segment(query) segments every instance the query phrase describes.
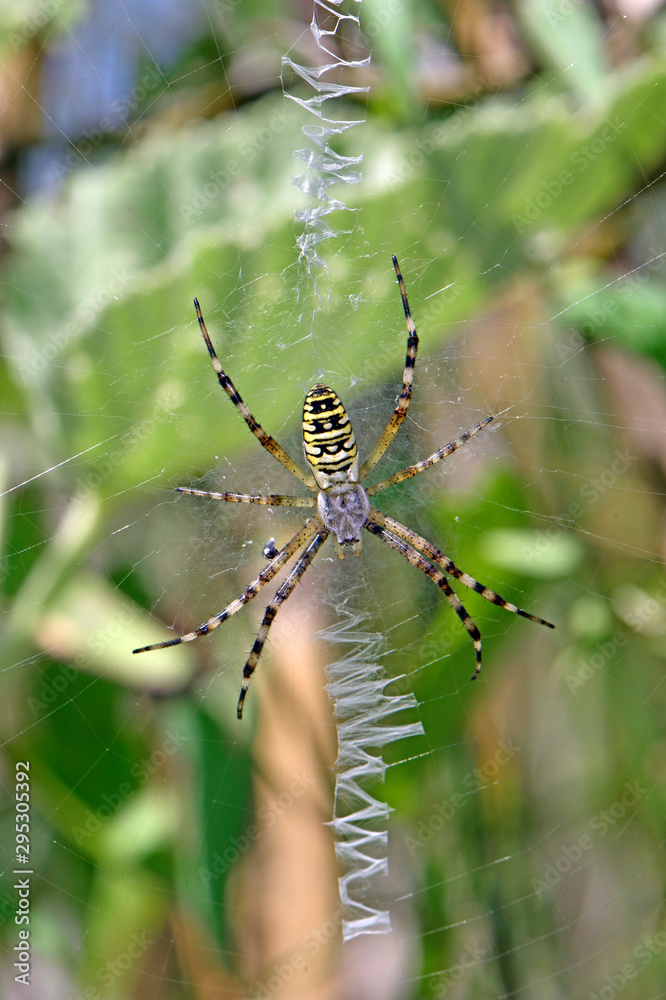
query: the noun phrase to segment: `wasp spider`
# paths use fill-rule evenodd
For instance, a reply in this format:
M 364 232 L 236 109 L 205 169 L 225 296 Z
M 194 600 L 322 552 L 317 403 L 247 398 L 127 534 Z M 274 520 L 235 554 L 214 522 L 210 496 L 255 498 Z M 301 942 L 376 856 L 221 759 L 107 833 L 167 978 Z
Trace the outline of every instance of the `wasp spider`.
M 281 605 L 287 600 L 331 533 L 340 558 L 347 549 L 360 553 L 362 529 L 376 536 L 434 581 L 444 595 L 472 639 L 477 663 L 471 680 L 478 676 L 483 658 L 480 632 L 446 579 L 451 576 L 495 605 L 553 629 L 554 625 L 515 606 L 461 570 L 435 546 L 410 529 L 382 513 L 370 504 L 371 496 L 416 475 L 450 455 L 492 421 L 492 415 L 423 460 L 366 487 L 361 485 L 385 452 L 406 416 L 410 402 L 418 338 L 396 256 L 392 257 L 406 319 L 408 338 L 402 389 L 394 411 L 375 448 L 360 466 L 356 441 L 347 412 L 336 393 L 323 383 L 315 384 L 305 397 L 302 422 L 304 455 L 309 471 L 305 473 L 253 417 L 219 362 L 207 331 L 198 301 L 194 300 L 199 325 L 219 382 L 258 441 L 316 496 L 253 495 L 176 487 L 179 492 L 230 502 L 307 508 L 313 511 L 303 526 L 279 552 L 274 543 L 263 550 L 270 562 L 238 598 L 191 633 L 133 650 L 138 653 L 188 642 L 210 633 L 244 606 L 298 554 L 296 563 L 267 606 L 254 644 L 244 668 L 237 713 L 240 720 L 250 680 L 258 663 L 271 626 Z

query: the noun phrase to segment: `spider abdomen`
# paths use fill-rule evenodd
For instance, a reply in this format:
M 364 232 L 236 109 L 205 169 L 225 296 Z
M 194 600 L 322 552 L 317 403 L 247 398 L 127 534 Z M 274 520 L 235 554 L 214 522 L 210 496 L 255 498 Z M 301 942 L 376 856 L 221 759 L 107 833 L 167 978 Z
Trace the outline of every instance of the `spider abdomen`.
M 319 488 L 326 491 L 340 487 L 344 488 L 358 483 L 358 450 L 350 419 L 340 399 L 333 390 L 322 384 L 315 384 L 306 396 L 303 409 L 303 442 L 305 458 Z

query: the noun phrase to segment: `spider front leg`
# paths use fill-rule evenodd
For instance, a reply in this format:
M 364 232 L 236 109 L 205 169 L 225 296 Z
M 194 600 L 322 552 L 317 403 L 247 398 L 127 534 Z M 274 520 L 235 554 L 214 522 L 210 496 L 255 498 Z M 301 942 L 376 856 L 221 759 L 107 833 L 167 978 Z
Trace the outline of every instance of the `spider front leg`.
M 460 437 L 449 443 L 427 458 L 411 466 L 402 469 L 381 481 L 365 488 L 366 495 L 369 497 L 418 474 L 454 452 L 493 420 L 492 415 L 485 418 L 472 428 L 464 433 Z
M 187 487 L 176 487 L 175 491 L 190 495 L 215 499 L 229 502 L 246 503 L 271 506 L 286 506 L 306 508 L 314 508 L 317 502 L 315 497 L 301 497 L 281 495 L 265 495 L 257 494 L 253 495 L 225 492 L 206 491 Z
M 447 581 L 446 576 L 413 547 L 383 526 L 375 516 L 378 512 L 371 508 L 371 512 L 365 527 L 370 533 L 375 535 L 405 558 L 413 565 L 435 582 L 442 591 L 473 641 L 476 659 L 476 667 L 471 679 L 475 680 L 480 672 L 482 664 L 482 647 L 480 631 Z
M 418 337 L 411 313 L 402 276 L 397 259 L 394 255 L 392 259 L 399 285 L 408 332 L 407 347 L 402 389 L 395 409 L 379 441 L 373 451 L 360 468 L 359 475 L 359 482 L 363 481 L 385 452 L 395 435 L 407 413 L 411 397 L 413 375 L 418 347 Z
M 194 304 L 201 332 L 206 345 L 219 382 L 250 429 L 260 442 L 264 448 L 268 451 L 299 480 L 310 489 L 314 489 L 315 485 L 313 477 L 303 472 L 300 468 L 271 435 L 267 433 L 250 412 L 231 380 L 224 371 L 214 349 L 197 299 L 195 297 Z
M 290 574 L 277 591 L 267 607 L 249 657 L 244 667 L 240 694 L 237 707 L 237 719 L 242 719 L 243 708 L 250 680 L 256 668 L 271 626 L 281 605 L 286 601 L 312 562 L 319 549 L 328 536 L 330 531 L 321 528 L 310 543 L 295 565 Z

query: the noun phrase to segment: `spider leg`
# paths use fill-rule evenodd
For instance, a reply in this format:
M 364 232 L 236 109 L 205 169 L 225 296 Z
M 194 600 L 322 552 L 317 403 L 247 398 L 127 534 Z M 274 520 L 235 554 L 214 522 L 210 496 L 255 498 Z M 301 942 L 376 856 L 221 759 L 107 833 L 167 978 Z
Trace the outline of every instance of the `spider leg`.
M 409 562 L 434 581 L 440 588 L 471 638 L 474 646 L 476 659 L 476 666 L 471 680 L 476 679 L 480 672 L 482 664 L 482 647 L 480 631 L 447 581 L 446 576 L 412 546 L 382 525 L 376 516 L 380 513 L 371 508 L 371 512 L 365 527 L 370 533 L 375 535 L 396 551 L 405 557 Z
M 305 473 L 284 450 L 273 437 L 268 434 L 252 415 L 230 379 L 224 371 L 214 349 L 208 333 L 198 301 L 195 297 L 194 303 L 200 328 L 219 382 L 250 429 L 264 447 L 300 481 L 311 489 L 316 489 L 313 477 Z
M 184 487 L 176 487 L 175 491 L 187 494 L 231 502 L 248 503 L 271 506 L 285 506 L 309 508 L 315 507 L 317 502 L 316 497 L 302 497 L 278 495 L 253 495 L 225 492 L 207 491 Z
M 411 313 L 402 276 L 397 259 L 393 256 L 393 263 L 398 281 L 405 315 L 408 334 L 406 355 L 402 389 L 395 409 L 379 441 L 370 455 L 362 465 L 359 474 L 359 482 L 363 481 L 382 456 L 393 439 L 408 410 L 411 397 L 413 376 L 418 346 L 418 337 Z
M 192 641 L 212 631 L 242 608 L 245 603 L 254 598 L 261 588 L 272 579 L 291 558 L 299 548 L 309 541 L 316 532 L 321 529 L 321 522 L 316 515 L 307 521 L 303 528 L 292 538 L 272 560 L 266 568 L 251 582 L 243 593 L 222 611 L 204 623 L 194 631 L 169 640 L 134 649 L 132 653 L 139 653 L 163 648 Z
M 383 480 L 365 489 L 366 495 L 371 496 L 418 474 L 454 452 L 489 423 L 493 420 L 493 416 L 488 416 L 471 429 L 427 458 L 411 466 L 402 469 Z
M 520 616 L 553 629 L 554 625 L 521 609 L 514 604 L 505 600 L 498 594 L 458 568 L 453 562 L 431 543 L 410 529 L 375 509 L 371 507 L 371 516 L 377 524 L 387 529 L 396 536 L 406 542 L 423 555 L 443 568 L 447 574 L 457 579 L 467 587 L 480 595 L 490 602 Z
M 266 608 L 258 633 L 251 651 L 243 670 L 243 676 L 237 708 L 237 718 L 242 719 L 243 708 L 250 680 L 255 670 L 262 652 L 269 630 L 281 605 L 287 600 L 310 565 L 319 549 L 328 536 L 330 531 L 321 528 L 301 556 L 289 575 L 276 592 L 273 598 Z

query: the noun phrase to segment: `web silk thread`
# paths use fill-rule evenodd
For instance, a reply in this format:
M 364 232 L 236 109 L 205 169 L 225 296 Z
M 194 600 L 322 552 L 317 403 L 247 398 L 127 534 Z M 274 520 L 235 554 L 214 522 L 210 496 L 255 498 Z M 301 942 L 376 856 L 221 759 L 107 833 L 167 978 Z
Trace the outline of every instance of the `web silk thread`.
M 349 619 L 342 627 L 338 625 L 321 634 L 330 642 L 353 646 L 353 651 L 329 665 L 326 670 L 328 680 L 327 689 L 334 708 L 338 737 L 338 753 L 335 770 L 336 775 L 334 817 L 330 824 L 335 833 L 337 857 L 343 873 L 340 877 L 340 894 L 343 918 L 343 941 L 363 934 L 391 932 L 390 913 L 376 904 L 382 892 L 378 879 L 388 876 L 388 822 L 390 807 L 376 799 L 368 789 L 383 782 L 387 765 L 380 755 L 383 747 L 396 740 L 425 734 L 421 722 L 399 723 L 390 720 L 397 713 L 419 707 L 413 694 L 386 695 L 386 686 L 402 678 L 386 678 L 382 667 L 373 661 L 379 652 L 382 641 L 377 635 L 356 631 L 361 618 L 339 609 Z
M 296 242 L 309 274 L 314 265 L 327 271 L 326 262 L 318 255 L 321 242 L 350 231 L 335 229 L 328 218 L 333 211 L 349 211 L 343 201 L 332 196 L 329 189 L 336 184 L 358 184 L 362 177 L 361 168 L 362 156 L 344 156 L 331 148 L 330 141 L 364 120 L 338 119 L 327 116 L 328 108 L 327 102 L 343 97 L 368 92 L 369 87 L 335 83 L 326 76 L 341 69 L 350 70 L 369 67 L 370 56 L 357 60 L 345 60 L 332 42 L 344 22 L 350 22 L 360 29 L 358 16 L 338 10 L 344 0 L 315 0 L 310 30 L 325 58 L 330 60 L 317 67 L 305 67 L 296 63 L 287 56 L 283 56 L 282 65 L 289 68 L 314 91 L 310 97 L 302 98 L 285 90 L 286 96 L 318 119 L 316 124 L 305 123 L 302 129 L 309 142 L 309 148 L 294 150 L 294 156 L 305 162 L 306 170 L 294 179 L 294 183 L 313 199 L 314 204 L 295 213 L 296 220 L 305 225 Z M 331 26 L 325 29 L 320 26 L 319 20 L 330 22 Z
M 335 833 L 337 858 L 341 868 L 340 887 L 344 942 L 362 934 L 391 932 L 390 914 L 376 903 L 380 893 L 376 880 L 388 874 L 388 822 L 390 807 L 376 799 L 369 790 L 384 781 L 386 766 L 380 754 L 383 747 L 395 740 L 423 734 L 422 723 L 395 724 L 390 721 L 394 714 L 418 707 L 413 694 L 386 696 L 385 687 L 394 680 L 385 678 L 382 668 L 372 660 L 378 653 L 381 641 L 376 635 L 355 631 L 361 619 L 341 609 L 348 623 L 323 633 L 331 642 L 352 645 L 353 651 L 327 667 L 328 691 L 334 708 L 338 738 L 333 819 L 330 824 Z M 296 222 L 303 222 L 303 230 L 296 242 L 309 274 L 315 269 L 328 270 L 319 250 L 322 242 L 351 231 L 337 229 L 330 218 L 333 212 L 350 211 L 340 197 L 333 197 L 330 188 L 360 183 L 362 156 L 346 156 L 332 149 L 330 142 L 364 120 L 332 116 L 335 105 L 328 102 L 368 92 L 368 87 L 336 83 L 329 77 L 337 71 L 368 68 L 371 59 L 345 60 L 339 52 L 339 28 L 347 21 L 360 31 L 359 16 L 341 11 L 342 0 L 315 0 L 310 30 L 324 58 L 319 67 L 305 67 L 284 56 L 281 64 L 297 75 L 313 91 L 307 99 L 286 91 L 286 96 L 312 115 L 316 122 L 306 121 L 302 127 L 309 147 L 295 150 L 294 156 L 305 163 L 305 170 L 293 181 L 314 203 L 296 213 Z

